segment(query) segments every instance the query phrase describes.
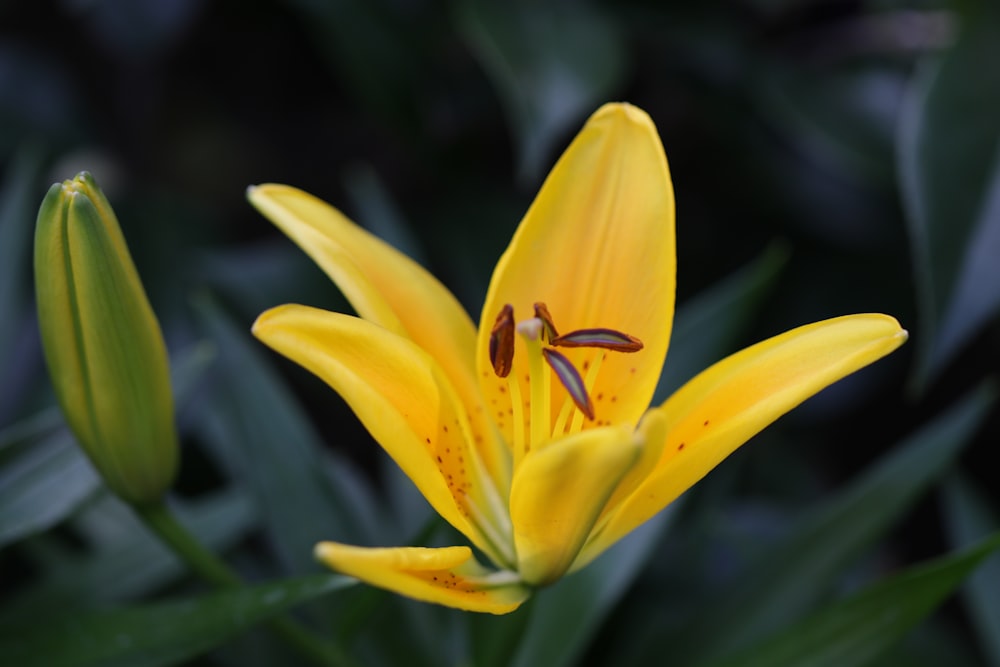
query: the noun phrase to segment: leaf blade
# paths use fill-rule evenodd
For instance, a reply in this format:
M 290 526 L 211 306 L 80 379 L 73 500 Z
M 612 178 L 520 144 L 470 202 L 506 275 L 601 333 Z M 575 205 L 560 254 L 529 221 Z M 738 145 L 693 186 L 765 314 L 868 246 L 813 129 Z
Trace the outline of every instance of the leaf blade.
M 256 624 L 289 609 L 350 585 L 352 580 L 336 575 L 315 575 L 204 595 L 196 598 L 157 603 L 107 612 L 96 612 L 53 619 L 42 625 L 35 623 L 23 628 L 7 627 L 0 636 L 0 653 L 17 664 L 42 664 L 59 667 L 158 665 L 174 664 L 219 645 Z
M 988 556 L 1000 546 L 1000 534 L 996 534 L 973 548 L 917 566 L 883 580 L 800 621 L 790 625 L 751 649 L 713 663 L 711 667 L 769 667 L 775 665 L 790 667 L 863 667 L 882 655 L 909 631 L 928 615 Z

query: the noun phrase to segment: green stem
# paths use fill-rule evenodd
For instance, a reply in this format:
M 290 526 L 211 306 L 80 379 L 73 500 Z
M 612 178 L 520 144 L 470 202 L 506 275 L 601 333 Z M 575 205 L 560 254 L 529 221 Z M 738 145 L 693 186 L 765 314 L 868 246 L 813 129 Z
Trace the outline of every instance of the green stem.
M 183 560 L 200 577 L 219 588 L 234 588 L 243 585 L 241 577 L 213 553 L 203 546 L 176 518 L 163 502 L 134 507 L 135 511 L 148 527 Z M 270 629 L 305 657 L 319 665 L 338 667 L 348 667 L 351 663 L 338 647 L 316 635 L 286 616 L 269 620 Z

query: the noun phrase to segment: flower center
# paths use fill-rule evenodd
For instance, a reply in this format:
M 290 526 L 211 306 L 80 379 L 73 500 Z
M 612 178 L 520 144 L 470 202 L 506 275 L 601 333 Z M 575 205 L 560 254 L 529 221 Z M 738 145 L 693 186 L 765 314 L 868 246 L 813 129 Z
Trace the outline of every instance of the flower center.
M 489 346 L 490 360 L 496 376 L 507 379 L 514 416 L 514 449 L 516 458 L 567 431 L 567 424 L 572 413 L 573 420 L 569 425 L 569 433 L 576 433 L 582 428 L 584 416 L 592 422 L 595 418 L 594 405 L 590 395 L 607 350 L 628 353 L 637 352 L 643 348 L 642 341 L 628 334 L 607 328 L 580 329 L 560 335 L 545 304 L 539 302 L 534 304 L 534 317 L 515 324 L 513 308 L 509 303 L 502 308 L 491 331 Z M 511 375 L 515 343 L 515 331 L 523 338 L 527 352 L 530 415 L 530 433 L 525 433 L 524 405 L 519 380 Z M 557 347 L 570 348 L 597 348 L 599 352 L 589 365 L 585 364 L 586 377 L 582 376 L 567 356 L 558 351 Z M 555 421 L 551 429 L 551 378 L 554 374 L 568 394 Z M 546 363 L 553 373 L 545 372 Z

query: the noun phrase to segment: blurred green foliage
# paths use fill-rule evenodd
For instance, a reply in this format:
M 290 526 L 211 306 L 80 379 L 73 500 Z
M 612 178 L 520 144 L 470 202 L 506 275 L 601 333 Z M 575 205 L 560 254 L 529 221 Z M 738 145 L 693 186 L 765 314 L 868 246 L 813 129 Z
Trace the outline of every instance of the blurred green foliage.
M 960 604 L 940 604 L 987 551 L 955 551 L 1000 530 L 1000 419 L 989 384 L 1000 367 L 1000 7 L 994 0 L 741 0 L 737 2 L 324 0 L 251 1 L 141 0 L 0 1 L 0 656 L 26 650 L 18 664 L 168 664 L 173 658 L 201 665 L 296 664 L 268 634 L 244 631 L 254 621 L 308 599 L 299 619 L 338 642 L 358 665 L 702 664 L 839 655 L 829 664 L 1000 665 L 997 555 L 966 578 Z M 450 534 L 361 428 L 340 399 L 314 378 L 252 341 L 248 327 L 262 309 L 289 301 L 345 311 L 346 302 L 307 258 L 244 202 L 247 185 L 271 181 L 293 184 L 329 201 L 433 270 L 477 317 L 493 265 L 555 158 L 593 109 L 615 98 L 647 109 L 659 129 L 671 166 L 678 201 L 678 321 L 660 390 L 665 393 L 730 351 L 800 324 L 849 312 L 890 312 L 912 333 L 910 345 L 824 392 L 754 439 L 669 510 L 594 563 L 506 618 L 474 617 L 316 575 L 308 547 L 321 538 L 369 544 L 437 544 Z M 30 245 L 37 207 L 49 184 L 84 170 L 93 172 L 113 204 L 168 343 L 174 370 L 184 455 L 172 502 L 190 529 L 250 580 L 271 588 L 210 595 L 100 484 L 55 417 L 34 316 Z M 902 605 L 912 612 L 885 633 L 899 644 L 871 642 L 867 621 Z M 109 648 L 116 628 L 153 623 L 165 634 L 135 634 Z M 63 618 L 35 634 L 10 631 L 59 612 Z M 82 629 L 108 639 L 74 651 Z M 851 654 L 822 653 L 835 645 L 856 647 Z

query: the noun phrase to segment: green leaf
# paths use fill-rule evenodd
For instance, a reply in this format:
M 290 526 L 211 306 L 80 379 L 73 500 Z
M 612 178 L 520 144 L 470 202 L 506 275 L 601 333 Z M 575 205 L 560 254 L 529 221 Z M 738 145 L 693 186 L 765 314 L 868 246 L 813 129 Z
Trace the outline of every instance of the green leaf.
M 368 515 L 370 505 L 365 497 L 343 495 L 343 487 L 333 487 L 324 475 L 322 444 L 305 414 L 279 378 L 262 360 L 263 347 L 258 348 L 249 334 L 238 330 L 218 306 L 205 297 L 195 304 L 203 325 L 220 349 L 220 376 L 197 424 L 233 478 L 246 482 L 261 507 L 263 521 L 272 547 L 289 571 L 301 573 L 320 569 L 312 555 L 314 544 L 332 537 L 347 541 L 363 541 L 368 534 L 365 527 L 379 524 Z
M 148 666 L 174 664 L 204 652 L 225 642 L 259 622 L 299 605 L 350 585 L 352 580 L 336 575 L 315 575 L 205 595 L 195 598 L 139 606 L 107 612 L 94 612 L 46 619 L 43 624 L 34 619 L 23 619 L 19 627 L 7 626 L 0 632 L 0 654 L 11 664 L 57 667 L 81 667 L 91 665 L 103 667 Z
M 76 510 L 101 486 L 101 480 L 69 431 L 64 428 L 59 411 L 46 411 L 0 432 L 0 452 L 5 460 L 0 472 L 0 547 L 52 527 Z M 193 396 L 195 387 L 214 355 L 212 348 L 201 343 L 176 356 L 171 375 L 176 404 L 183 405 Z
M 585 568 L 560 581 L 551 588 L 538 593 L 527 628 L 512 664 L 521 667 L 544 665 L 551 667 L 576 664 L 580 655 L 592 640 L 597 630 L 637 577 L 669 528 L 680 505 L 674 502 L 669 508 L 641 526 Z
M 188 574 L 188 568 L 166 546 L 143 526 L 130 509 L 109 493 L 76 516 L 72 524 L 85 544 L 85 550 L 68 550 L 43 535 L 28 542 L 26 546 L 35 563 L 43 569 L 38 581 L 4 605 L 0 619 L 25 618 L 59 609 L 75 608 L 130 599 L 149 593 Z M 198 500 L 175 504 L 178 515 L 191 532 L 209 549 L 215 552 L 223 551 L 245 536 L 256 521 L 255 508 L 246 494 L 227 489 Z
M 835 577 L 891 526 L 951 464 L 994 405 L 995 391 L 988 385 L 979 388 L 887 454 L 826 503 L 805 515 L 787 536 L 767 549 L 736 581 L 723 586 L 719 594 L 705 603 L 677 632 L 669 633 L 659 646 L 670 646 L 677 664 L 699 663 L 724 655 L 749 644 L 807 611 L 828 591 Z
M 716 361 L 734 351 L 742 334 L 787 261 L 789 251 L 783 243 L 774 243 L 751 263 L 680 306 L 677 312 L 670 348 L 663 371 L 654 395 L 653 403 L 660 403 L 684 383 Z
M 536 181 L 550 158 L 550 152 L 567 131 L 578 125 L 601 104 L 612 97 L 623 74 L 625 53 L 616 27 L 589 5 L 579 4 L 520 2 L 498 4 L 475 0 L 464 0 L 459 6 L 459 30 L 494 82 L 518 142 L 519 174 L 523 180 Z
M 1000 546 L 1000 533 L 970 549 L 917 566 L 878 582 L 866 589 L 789 626 L 753 648 L 712 664 L 712 667 L 807 667 L 862 667 L 873 663 L 938 606 L 986 557 Z
M 1000 6 L 992 0 L 971 0 L 957 4 L 960 25 L 955 43 L 942 56 L 922 63 L 904 107 L 898 144 L 898 158 L 902 190 L 912 244 L 925 335 L 921 344 L 916 380 L 918 387 L 927 382 L 1000 307 L 1000 296 L 994 286 L 1000 282 L 1000 264 L 994 260 L 1000 243 L 1000 148 L 1000 69 L 983 65 L 1000 61 Z
M 100 487 L 100 480 L 90 463 L 77 446 L 71 434 L 63 431 L 35 444 L 0 470 L 0 546 L 14 542 L 28 535 L 48 529 L 62 520 Z
M 345 189 L 353 204 L 357 222 L 383 240 L 412 259 L 427 267 L 427 259 L 424 247 L 403 214 L 398 208 L 384 184 L 373 167 L 369 165 L 356 165 L 345 171 L 343 179 Z
M 1000 598 L 997 594 L 1000 589 L 1000 555 L 995 554 L 970 577 L 963 588 L 962 596 L 973 626 L 976 631 L 982 651 L 988 658 L 988 663 L 994 667 L 1000 667 Z M 964 547 L 1000 528 L 1000 520 L 991 509 L 985 497 L 966 479 L 956 474 L 949 478 L 943 488 L 944 512 L 952 543 L 958 547 Z

